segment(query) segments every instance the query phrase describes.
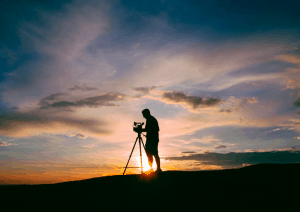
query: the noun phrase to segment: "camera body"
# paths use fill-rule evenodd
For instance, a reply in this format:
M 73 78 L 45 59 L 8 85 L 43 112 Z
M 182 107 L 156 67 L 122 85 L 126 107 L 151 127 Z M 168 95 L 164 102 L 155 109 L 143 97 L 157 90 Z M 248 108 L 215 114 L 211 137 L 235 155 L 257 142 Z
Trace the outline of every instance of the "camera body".
M 144 124 L 145 123 L 134 122 L 133 132 L 134 131 L 138 133 L 142 133 L 142 127 Z

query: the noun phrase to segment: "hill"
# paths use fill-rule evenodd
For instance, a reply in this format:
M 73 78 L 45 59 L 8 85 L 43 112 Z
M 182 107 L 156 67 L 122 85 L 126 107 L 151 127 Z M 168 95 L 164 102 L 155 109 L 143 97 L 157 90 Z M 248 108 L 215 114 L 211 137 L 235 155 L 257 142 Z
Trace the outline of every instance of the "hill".
M 22 185 L 0 186 L 1 194 L 1 202 L 7 204 L 11 202 L 11 208 L 44 210 L 63 211 L 82 210 L 80 211 L 93 210 L 107 210 L 111 211 L 122 210 L 156 210 L 160 211 L 164 210 L 209 209 L 240 208 L 254 208 L 259 207 L 276 208 L 280 205 L 286 207 L 295 207 L 299 197 L 299 187 L 300 189 L 299 176 L 300 164 L 258 164 L 237 169 L 202 171 L 165 171 L 156 176 L 148 177 L 140 175 L 111 176 L 95 178 L 85 180 L 43 185 Z

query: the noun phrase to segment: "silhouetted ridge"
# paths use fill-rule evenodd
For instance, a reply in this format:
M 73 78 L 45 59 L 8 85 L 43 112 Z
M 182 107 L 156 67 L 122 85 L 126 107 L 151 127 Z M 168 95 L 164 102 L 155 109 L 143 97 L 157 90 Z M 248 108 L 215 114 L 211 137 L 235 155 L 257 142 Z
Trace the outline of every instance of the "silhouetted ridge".
M 277 204 L 286 203 L 291 206 L 288 202 L 296 200 L 298 196 L 294 191 L 299 191 L 300 186 L 299 181 L 299 176 L 300 164 L 262 164 L 244 167 L 239 169 L 200 171 L 165 171 L 151 178 L 139 175 L 125 175 L 109 176 L 84 180 L 45 185 L 29 185 L 7 186 L 0 186 L 2 198 L 2 201 L 12 200 L 19 203 L 18 205 L 22 208 L 27 205 L 30 209 L 34 208 L 41 209 L 47 207 L 47 209 L 57 211 L 69 211 L 74 209 L 91 210 L 99 210 L 103 209 L 118 210 L 123 210 L 127 211 L 126 208 L 148 207 L 149 205 L 159 204 L 161 209 L 168 210 L 178 209 L 181 207 L 184 209 L 203 206 L 203 207 L 210 206 L 210 209 L 214 208 L 223 209 L 241 204 L 245 209 L 260 204 L 266 205 L 271 208 Z

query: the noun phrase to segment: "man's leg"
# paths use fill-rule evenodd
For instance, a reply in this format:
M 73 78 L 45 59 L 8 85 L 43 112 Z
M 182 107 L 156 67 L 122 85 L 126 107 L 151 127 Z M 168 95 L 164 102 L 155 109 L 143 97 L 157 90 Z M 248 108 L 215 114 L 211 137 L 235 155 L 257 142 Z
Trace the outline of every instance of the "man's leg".
M 152 151 L 153 147 L 151 144 L 153 144 L 148 142 L 150 141 L 146 140 L 146 142 L 145 149 L 148 160 L 149 165 L 152 170 L 153 160 L 153 155 Z
M 151 167 L 152 170 L 153 159 L 153 155 L 147 152 L 146 152 L 148 159 L 149 166 Z
M 158 152 L 158 141 L 154 143 L 154 155 L 157 167 L 157 170 L 161 171 L 160 162 L 160 158 Z
M 160 170 L 161 169 L 160 164 L 160 158 L 158 154 L 157 154 L 155 155 L 154 155 L 157 166 L 157 170 Z

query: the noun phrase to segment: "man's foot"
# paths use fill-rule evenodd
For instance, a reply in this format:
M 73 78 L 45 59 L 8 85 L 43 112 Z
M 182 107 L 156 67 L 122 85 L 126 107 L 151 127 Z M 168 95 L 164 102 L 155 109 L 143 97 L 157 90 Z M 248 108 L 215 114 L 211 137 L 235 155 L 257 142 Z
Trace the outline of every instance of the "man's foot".
M 148 169 L 150 170 L 148 170 L 144 172 L 148 174 L 154 172 L 153 168 Z
M 160 168 L 155 171 L 157 173 L 161 173 L 162 171 Z

